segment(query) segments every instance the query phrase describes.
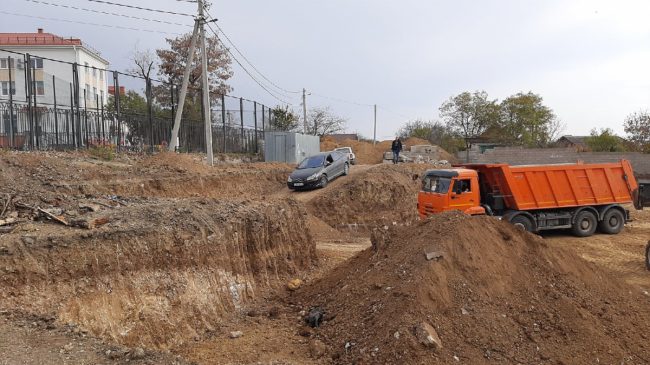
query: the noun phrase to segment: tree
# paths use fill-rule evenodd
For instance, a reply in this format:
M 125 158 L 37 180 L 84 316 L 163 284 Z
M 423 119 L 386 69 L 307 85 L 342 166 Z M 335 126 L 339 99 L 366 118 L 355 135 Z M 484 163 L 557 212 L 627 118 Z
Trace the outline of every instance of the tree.
M 277 131 L 293 131 L 298 129 L 299 125 L 299 119 L 297 115 L 287 106 L 284 107 L 280 106 L 276 106 L 272 111 L 273 117 L 270 124 L 271 129 Z
M 648 111 L 639 111 L 629 115 L 624 122 L 624 130 L 627 135 L 627 139 L 633 144 L 635 148 L 646 153 L 650 153 L 650 115 Z
M 609 128 L 602 129 L 599 131 L 595 128 L 591 130 L 590 137 L 586 138 L 585 142 L 591 151 L 598 152 L 621 152 L 625 151 L 625 147 L 621 138 L 615 135 L 613 131 Z
M 471 139 L 479 136 L 490 127 L 497 124 L 499 116 L 499 106 L 495 100 L 489 100 L 486 91 L 477 91 L 473 93 L 465 92 L 452 97 L 439 108 L 440 114 L 450 131 L 458 135 L 464 139 L 466 150 L 471 147 Z
M 417 120 L 413 121 L 409 121 L 399 129 L 398 136 L 404 139 L 412 137 L 424 139 L 435 145 L 438 145 L 449 152 L 454 153 L 464 146 L 464 141 L 457 135 L 453 133 L 442 123 L 438 121 L 430 121 Z
M 315 108 L 310 110 L 307 125 L 307 134 L 321 136 L 327 135 L 339 132 L 344 130 L 347 124 L 347 120 L 332 113 L 329 107 L 323 108 Z
M 521 93 L 508 97 L 501 103 L 500 108 L 501 114 L 498 128 L 503 139 L 503 142 L 514 145 L 520 145 L 528 147 L 545 147 L 554 140 L 563 128 L 561 123 L 556 117 L 552 110 L 543 104 L 542 97 L 529 91 L 528 93 Z
M 131 57 L 135 67 L 128 69 L 127 72 L 135 74 L 144 78 L 145 80 L 145 95 L 147 106 L 153 105 L 153 94 L 151 80 L 151 74 L 154 69 L 155 61 L 155 54 L 150 50 L 140 50 L 136 46 Z
M 224 45 L 215 37 L 206 37 L 206 43 L 210 98 L 211 102 L 216 102 L 220 100 L 220 96 L 233 90 L 226 82 L 234 75 L 231 69 L 231 59 Z M 170 84 L 175 84 L 179 91 L 183 75 L 189 56 L 189 50 L 192 34 L 188 33 L 175 38 L 166 39 L 170 49 L 157 49 L 156 53 L 160 61 L 158 71 L 158 75 Z M 201 68 L 200 47 L 196 47 L 189 79 L 187 97 L 185 103 L 184 113 L 200 119 L 201 113 Z M 161 105 L 167 107 L 171 105 L 171 98 L 170 85 L 160 85 L 153 88 L 156 99 Z

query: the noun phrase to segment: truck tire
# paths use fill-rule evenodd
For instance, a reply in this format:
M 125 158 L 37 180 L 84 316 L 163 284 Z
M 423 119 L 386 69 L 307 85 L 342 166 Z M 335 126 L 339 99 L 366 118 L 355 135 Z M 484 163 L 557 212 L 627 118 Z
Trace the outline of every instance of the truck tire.
M 588 210 L 583 210 L 577 215 L 574 223 L 572 229 L 573 234 L 578 237 L 587 237 L 592 235 L 595 233 L 597 226 L 597 220 L 596 215 L 592 212 Z
M 625 221 L 624 215 L 620 210 L 616 209 L 611 209 L 606 212 L 603 218 L 603 220 L 598 223 L 598 228 L 600 232 L 608 234 L 618 234 L 623 229 Z
M 533 232 L 534 230 L 534 226 L 532 221 L 526 216 L 522 214 L 521 214 L 512 218 L 509 222 L 518 228 L 529 232 Z

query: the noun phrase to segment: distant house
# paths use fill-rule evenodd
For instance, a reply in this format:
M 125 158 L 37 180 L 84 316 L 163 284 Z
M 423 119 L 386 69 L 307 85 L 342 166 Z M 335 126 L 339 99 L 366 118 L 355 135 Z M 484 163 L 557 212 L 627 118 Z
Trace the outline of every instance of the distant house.
M 586 142 L 590 136 L 579 136 L 565 135 L 558 139 L 555 143 L 556 147 L 573 148 L 579 151 L 584 151 L 589 149 Z
M 75 81 L 73 77 L 72 64 L 76 62 L 79 66 L 78 76 L 80 104 L 94 107 L 98 99 L 102 104 L 106 102 L 108 95 L 106 70 L 110 63 L 101 56 L 99 52 L 78 38 L 65 38 L 46 32 L 39 27 L 36 33 L 0 33 L 0 99 L 7 100 L 10 92 L 14 97 L 14 101 L 26 101 L 25 72 L 25 62 L 23 54 L 30 54 L 36 103 L 50 105 L 54 103 L 53 83 L 56 82 L 57 101 L 61 103 L 70 99 L 70 84 Z M 59 60 L 64 62 L 57 62 L 53 60 Z
M 330 134 L 332 135 L 327 135 L 327 137 L 332 139 L 337 143 L 341 143 L 346 140 L 352 140 L 357 141 L 359 140 L 358 135 L 359 134 Z

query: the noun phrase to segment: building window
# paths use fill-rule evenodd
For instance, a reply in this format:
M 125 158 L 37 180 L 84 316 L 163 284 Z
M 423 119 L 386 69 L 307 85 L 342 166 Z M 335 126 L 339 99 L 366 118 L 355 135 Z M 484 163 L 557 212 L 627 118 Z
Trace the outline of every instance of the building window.
M 89 63 L 87 62 L 84 63 L 85 69 L 85 73 L 88 74 L 89 72 Z
M 100 90 L 100 100 L 103 104 L 104 96 L 104 90 Z
M 97 70 L 94 66 L 92 69 L 92 73 L 95 78 L 97 75 Z
M 97 71 L 99 72 L 99 76 L 100 80 L 103 80 L 103 77 L 104 71 L 102 70 Z
M 45 95 L 44 82 L 42 81 L 35 81 L 35 87 L 36 95 L 41 95 L 39 96 Z
M 43 59 L 39 58 L 31 58 L 31 67 L 34 69 L 43 69 Z
M 10 59 L 4 58 L 2 59 L 0 59 L 0 69 L 6 69 L 11 68 L 11 69 L 15 68 L 15 61 L 13 58 L 9 60 Z M 6 66 L 10 65 L 9 66 L 9 67 Z
M 5 81 L 1 82 L 1 91 L 3 96 L 8 96 L 9 94 L 9 83 L 8 81 Z M 15 83 L 13 80 L 11 83 L 11 94 L 14 95 L 16 94 Z
M 90 92 L 91 88 L 90 90 L 90 86 L 89 84 L 85 84 L 85 96 L 88 101 L 91 97 Z
M 93 92 L 92 96 L 93 94 L 93 99 L 95 99 L 98 94 L 97 93 L 97 88 L 95 87 L 93 87 Z

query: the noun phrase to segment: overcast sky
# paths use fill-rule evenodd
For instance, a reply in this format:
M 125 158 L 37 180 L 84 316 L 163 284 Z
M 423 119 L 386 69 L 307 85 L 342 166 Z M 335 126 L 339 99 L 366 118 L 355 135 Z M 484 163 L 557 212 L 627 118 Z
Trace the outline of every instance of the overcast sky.
M 372 138 L 373 107 L 348 104 L 316 96 L 321 95 L 363 104 L 378 104 L 378 139 L 390 138 L 407 119 L 438 119 L 438 107 L 451 96 L 464 91 L 485 90 L 492 98 L 500 100 L 521 91 L 537 92 L 567 126 L 566 134 L 583 135 L 595 127 L 609 127 L 623 135 L 622 122 L 628 113 L 647 108 L 650 101 L 650 1 L 638 0 L 536 0 L 451 1 L 397 0 L 258 0 L 212 1 L 212 14 L 229 37 L 255 66 L 278 85 L 287 90 L 300 90 L 304 87 L 312 93 L 307 100 L 308 106 L 328 106 L 349 120 L 348 130 Z M 1 32 L 33 32 L 39 27 L 61 36 L 77 36 L 97 49 L 120 71 L 129 67 L 129 55 L 135 46 L 154 49 L 166 46 L 165 34 L 116 29 L 0 14 Z M 0 11 L 38 16 L 181 33 L 191 31 L 192 18 L 143 12 L 80 0 L 41 0 L 46 2 L 91 8 L 189 24 L 188 28 L 60 8 L 26 0 L 0 1 Z M 273 105 L 279 103 L 253 82 L 238 66 L 234 65 L 233 94 Z M 195 4 L 176 0 L 112 0 L 116 2 L 186 13 L 195 12 Z M 281 97 L 293 103 L 296 111 L 300 111 L 299 93 Z

